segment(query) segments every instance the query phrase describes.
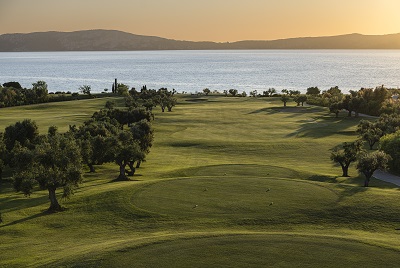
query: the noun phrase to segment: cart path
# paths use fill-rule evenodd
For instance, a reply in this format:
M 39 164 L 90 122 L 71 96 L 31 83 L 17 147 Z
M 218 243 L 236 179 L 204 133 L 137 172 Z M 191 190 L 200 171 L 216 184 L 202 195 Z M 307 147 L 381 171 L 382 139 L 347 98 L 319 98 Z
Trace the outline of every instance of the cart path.
M 379 180 L 380 180 L 400 186 L 400 177 L 395 175 L 390 174 L 386 172 L 379 170 L 377 170 L 373 175 L 373 177 Z

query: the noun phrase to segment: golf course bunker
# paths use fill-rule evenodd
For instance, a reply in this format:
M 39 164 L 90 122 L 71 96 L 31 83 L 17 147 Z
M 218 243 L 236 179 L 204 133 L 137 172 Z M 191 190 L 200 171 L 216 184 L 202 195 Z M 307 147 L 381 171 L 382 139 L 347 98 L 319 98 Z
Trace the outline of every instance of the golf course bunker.
M 118 251 L 102 257 L 103 261 L 98 262 L 95 267 L 228 267 L 346 267 L 360 267 L 364 268 L 373 267 L 398 267 L 400 260 L 400 255 L 398 251 L 378 247 L 350 240 L 338 239 L 327 237 L 295 236 L 285 235 L 237 235 L 231 236 L 210 237 L 176 240 L 152 244 L 145 246 Z
M 326 210 L 336 202 L 338 197 L 335 193 L 326 188 L 311 183 L 285 179 L 267 178 L 230 177 L 225 176 L 223 177 L 178 179 L 163 181 L 147 185 L 134 194 L 132 201 L 135 206 L 141 209 L 168 216 L 210 218 L 243 219 L 249 218 L 264 219 L 280 219 L 291 218 L 295 215 L 299 218 L 307 218 L 309 214 L 315 215 Z

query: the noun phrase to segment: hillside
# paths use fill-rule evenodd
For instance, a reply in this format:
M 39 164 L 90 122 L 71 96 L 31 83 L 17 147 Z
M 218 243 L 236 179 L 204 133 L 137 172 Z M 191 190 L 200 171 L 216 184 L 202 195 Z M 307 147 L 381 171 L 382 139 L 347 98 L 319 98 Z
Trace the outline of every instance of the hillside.
M 199 42 L 175 40 L 152 36 L 137 35 L 120 31 L 110 30 L 84 30 L 86 31 L 64 32 L 40 32 L 23 34 L 19 33 L 0 35 L 0 52 L 49 51 L 113 51 L 158 50 L 201 50 L 224 49 L 400 49 L 400 34 L 380 35 L 369 35 L 353 34 L 336 36 L 320 37 L 309 37 L 285 39 L 265 41 L 241 41 L 229 43 L 203 42 Z

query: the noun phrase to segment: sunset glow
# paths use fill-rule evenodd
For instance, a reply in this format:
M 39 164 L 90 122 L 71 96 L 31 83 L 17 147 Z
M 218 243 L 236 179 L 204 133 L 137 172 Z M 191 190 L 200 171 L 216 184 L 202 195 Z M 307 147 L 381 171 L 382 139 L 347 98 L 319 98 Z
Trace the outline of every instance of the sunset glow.
M 338 35 L 351 33 L 374 34 L 400 33 L 400 17 L 397 13 L 400 9 L 400 0 L 337 0 L 333 1 L 307 0 L 207 0 L 200 1 L 184 0 L 133 0 L 117 0 L 113 1 L 97 0 L 72 0 L 68 1 L 52 0 L 0 0 L 0 34 L 22 32 L 51 31 L 73 31 L 87 29 L 114 29 L 142 35 L 152 35 L 181 40 L 235 41 L 240 40 L 266 40 L 293 37 Z

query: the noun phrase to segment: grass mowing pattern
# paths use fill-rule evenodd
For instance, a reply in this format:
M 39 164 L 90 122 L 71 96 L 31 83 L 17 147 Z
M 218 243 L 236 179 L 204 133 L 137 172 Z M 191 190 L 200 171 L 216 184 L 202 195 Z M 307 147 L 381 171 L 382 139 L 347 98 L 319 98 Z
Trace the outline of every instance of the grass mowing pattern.
M 51 214 L 42 213 L 48 208 L 47 191 L 37 191 L 28 198 L 13 192 L 10 181 L 0 183 L 0 209 L 4 222 L 0 227 L 0 267 L 38 266 L 69 267 L 87 267 L 166 266 L 170 265 L 187 267 L 206 266 L 251 267 L 274 265 L 278 267 L 329 267 L 348 266 L 371 267 L 397 265 L 400 251 L 400 208 L 398 187 L 372 179 L 370 189 L 361 188 L 363 179 L 358 177 L 353 165 L 350 169 L 350 178 L 336 177 L 341 174 L 340 167 L 334 167 L 329 159 L 330 149 L 342 142 L 355 140 L 355 127 L 360 119 L 342 117 L 336 120 L 326 109 L 315 107 L 289 107 L 284 109 L 279 99 L 206 97 L 197 102 L 195 97 L 185 96 L 171 114 L 155 111 L 155 145 L 131 182 L 110 182 L 117 176 L 118 170 L 115 164 L 99 166 L 95 174 L 85 173 L 84 182 L 72 198 L 61 203 L 69 209 L 61 213 Z M 61 103 L 55 103 L 0 109 L 0 126 L 5 127 L 25 118 L 36 120 L 41 132 L 45 133 L 49 125 L 57 125 L 61 131 L 67 131 L 69 124 L 80 124 L 111 99 L 123 106 L 123 99 L 105 98 Z
M 329 237 L 275 235 L 244 235 L 180 239 L 147 245 L 139 247 L 111 252 L 100 261 L 87 262 L 82 265 L 72 265 L 72 267 L 161 267 L 216 267 L 297 267 L 301 268 L 312 267 L 372 267 L 397 267 L 400 260 L 400 255 L 394 251 L 348 240 Z

